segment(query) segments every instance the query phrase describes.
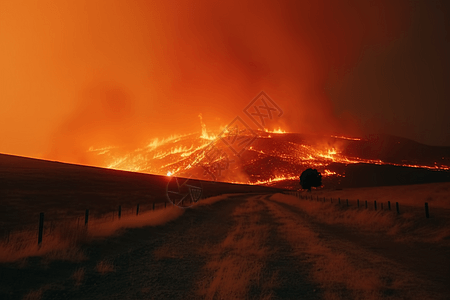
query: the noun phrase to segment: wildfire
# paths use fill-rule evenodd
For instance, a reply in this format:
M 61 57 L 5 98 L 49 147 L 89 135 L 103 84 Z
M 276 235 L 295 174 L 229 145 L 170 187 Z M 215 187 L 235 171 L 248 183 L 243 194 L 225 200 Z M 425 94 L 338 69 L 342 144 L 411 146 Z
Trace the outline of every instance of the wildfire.
M 342 139 L 356 141 L 360 141 L 363 139 L 359 138 L 352 137 L 338 136 L 333 136 L 333 135 L 330 137 L 338 139 Z
M 323 173 L 323 176 L 328 176 L 335 175 L 338 173 L 328 170 L 329 169 L 325 169 Z
M 249 182 L 246 184 L 255 185 L 265 185 L 281 181 L 290 180 L 299 180 L 299 176 L 276 176 L 276 177 L 268 179 L 269 180 L 260 180 L 253 182 Z
M 275 129 L 271 131 L 265 128 L 264 129 L 265 132 L 270 133 L 283 134 L 288 133 L 284 130 L 280 128 L 282 127 L 277 128 L 279 129 Z
M 216 135 L 212 134 L 208 134 L 206 129 L 206 125 L 207 124 L 203 123 L 202 115 L 201 112 L 198 116 L 200 119 L 202 130 L 202 135 L 200 137 L 203 139 L 212 141 L 216 139 L 217 138 Z
M 327 168 L 330 164 L 335 163 L 346 165 L 359 163 L 383 165 L 389 165 L 437 170 L 450 170 L 449 166 L 436 163 L 432 165 L 421 165 L 406 161 L 402 163 L 386 162 L 375 159 L 368 159 L 345 155 L 340 149 L 345 141 L 336 143 L 332 140 L 322 144 L 309 143 L 301 137 L 297 138 L 293 135 L 286 136 L 286 140 L 278 139 L 270 141 L 272 136 L 288 133 L 280 128 L 271 131 L 267 129 L 260 131 L 259 137 L 245 149 L 247 155 L 236 158 L 230 149 L 230 145 L 222 142 L 216 134 L 208 133 L 200 113 L 201 132 L 182 135 L 173 135 L 167 138 L 153 140 L 141 148 L 131 151 L 112 146 L 97 148 L 90 147 L 88 152 L 104 160 L 103 166 L 114 169 L 170 176 L 192 174 L 199 179 L 212 180 L 217 179 L 207 177 L 210 169 L 220 172 L 217 180 L 226 182 L 259 185 L 270 185 L 283 181 L 298 180 L 301 173 L 305 168 L 317 168 L 325 176 L 345 176 Z M 222 132 L 221 138 L 233 135 L 237 137 L 252 138 L 252 136 L 247 137 L 244 131 L 229 130 L 225 128 Z M 332 138 L 354 141 L 359 141 L 362 139 L 340 136 L 332 136 Z M 230 155 L 222 153 L 229 151 Z M 273 174 L 285 174 L 276 176 Z M 245 174 L 241 176 L 235 174 Z

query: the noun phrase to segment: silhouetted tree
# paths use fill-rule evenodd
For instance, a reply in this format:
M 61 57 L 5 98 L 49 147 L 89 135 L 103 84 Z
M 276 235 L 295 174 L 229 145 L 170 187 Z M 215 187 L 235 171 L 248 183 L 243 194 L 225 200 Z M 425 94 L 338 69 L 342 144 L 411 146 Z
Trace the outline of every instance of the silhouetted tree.
M 300 184 L 302 187 L 302 189 L 306 189 L 310 192 L 312 187 L 318 187 L 322 185 L 322 175 L 315 169 L 307 168 L 300 176 Z

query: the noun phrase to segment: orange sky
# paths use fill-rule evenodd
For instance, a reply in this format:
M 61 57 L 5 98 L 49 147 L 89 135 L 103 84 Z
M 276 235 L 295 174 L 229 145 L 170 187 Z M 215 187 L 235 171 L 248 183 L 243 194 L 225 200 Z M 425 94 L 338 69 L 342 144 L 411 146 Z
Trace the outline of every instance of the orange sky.
M 448 121 L 441 111 L 448 108 L 448 92 L 444 92 L 447 60 L 432 60 L 432 55 L 445 56 L 439 46 L 448 24 L 439 13 L 443 9 L 400 1 L 324 1 L 249 1 L 150 1 L 105 1 L 2 1 L 0 5 L 0 35 L 2 43 L 0 50 L 0 102 L 0 152 L 74 162 L 85 163 L 85 151 L 91 146 L 122 145 L 136 147 L 152 138 L 200 130 L 199 112 L 209 128 L 226 125 L 262 90 L 266 91 L 285 112 L 279 123 L 286 129 L 299 132 L 327 132 L 357 134 L 384 132 L 412 138 L 425 143 L 450 145 Z M 423 37 L 440 29 L 417 53 L 410 47 L 422 44 Z M 419 108 L 424 96 L 430 96 L 433 109 Z M 408 64 L 414 59 L 418 64 Z

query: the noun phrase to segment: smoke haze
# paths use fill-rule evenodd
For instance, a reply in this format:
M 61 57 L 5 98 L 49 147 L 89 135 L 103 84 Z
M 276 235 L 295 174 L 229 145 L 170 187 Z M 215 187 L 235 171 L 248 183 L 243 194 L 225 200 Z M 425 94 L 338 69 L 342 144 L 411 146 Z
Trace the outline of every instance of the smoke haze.
M 77 1 L 72 3 L 60 2 L 5 2 L 0 3 L 1 71 L 0 152 L 88 164 L 96 164 L 85 159 L 87 149 L 118 145 L 137 148 L 153 138 L 200 131 L 199 112 L 208 129 L 217 129 L 234 119 L 260 91 L 264 90 L 285 113 L 271 126 L 295 132 L 360 135 L 371 133 L 387 133 L 407 137 L 423 143 L 450 146 L 448 92 L 445 86 L 448 82 L 449 48 L 447 9 L 441 2 L 407 1 L 183 1 L 174 2 L 160 1 Z

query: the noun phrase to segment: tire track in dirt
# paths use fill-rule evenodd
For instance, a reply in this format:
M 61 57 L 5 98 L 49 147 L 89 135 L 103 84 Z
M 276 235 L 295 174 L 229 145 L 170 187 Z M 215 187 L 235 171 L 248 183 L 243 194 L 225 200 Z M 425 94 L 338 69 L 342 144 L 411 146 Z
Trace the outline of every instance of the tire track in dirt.
M 281 218 L 274 215 L 267 205 L 267 201 L 271 195 L 259 196 L 258 201 L 264 208 L 261 212 L 261 222 L 270 225 L 269 235 L 265 245 L 271 249 L 264 270 L 265 276 L 269 277 L 276 273 L 276 284 L 273 288 L 273 299 L 317 299 L 321 297 L 319 285 L 311 281 L 309 277 L 309 273 L 312 265 L 306 258 L 301 258 L 294 254 L 294 250 L 287 239 L 284 238 L 280 232 L 283 225 Z
M 272 276 L 266 276 L 263 271 L 268 254 L 270 250 L 265 244 L 269 233 L 269 225 L 261 222 L 261 211 L 265 208 L 257 199 L 256 195 L 253 197 L 247 197 L 245 202 L 236 207 L 232 215 L 235 221 L 235 225 L 228 233 L 224 240 L 207 250 L 204 254 L 208 257 L 208 261 L 204 268 L 204 280 L 198 281 L 198 294 L 203 299 L 272 299 L 271 289 L 275 283 L 276 278 Z
M 293 256 L 293 250 L 289 243 L 279 235 L 279 227 L 282 225 L 279 220 L 273 217 L 266 205 L 266 200 L 270 195 L 248 197 L 246 202 L 237 207 L 233 214 L 236 224 L 223 241 L 215 246 L 207 254 L 209 260 L 205 268 L 205 277 L 210 280 L 199 281 L 199 295 L 206 299 L 299 299 L 304 298 L 315 299 L 319 297 L 317 285 L 308 280 L 309 263 L 305 261 L 299 263 L 298 257 Z
M 297 254 L 301 257 L 306 254 L 314 266 L 312 270 L 311 277 L 322 286 L 324 299 L 445 299 L 442 294 L 436 293 L 431 289 L 426 288 L 426 282 L 416 277 L 400 265 L 371 250 L 363 248 L 355 241 L 350 241 L 342 238 L 341 234 L 337 234 L 332 226 L 323 224 L 312 218 L 298 207 L 276 201 L 268 200 L 268 206 L 276 216 L 284 216 L 282 229 L 285 237 L 291 242 L 292 246 L 298 248 Z

